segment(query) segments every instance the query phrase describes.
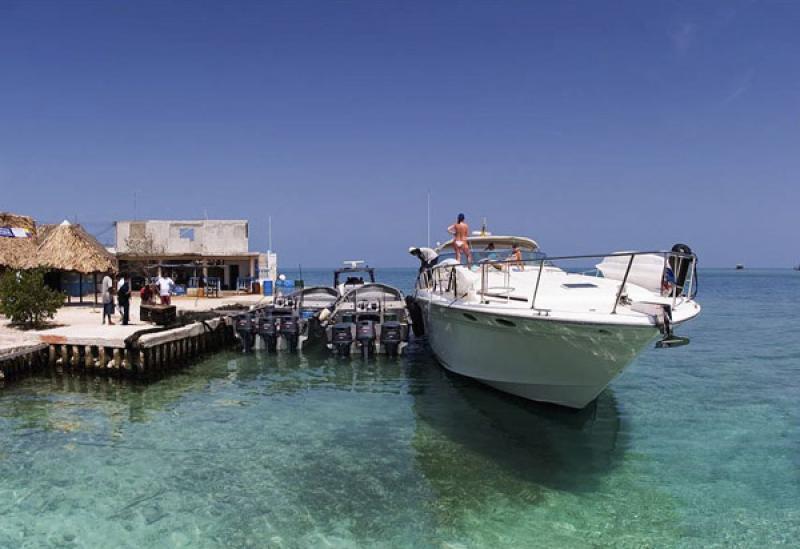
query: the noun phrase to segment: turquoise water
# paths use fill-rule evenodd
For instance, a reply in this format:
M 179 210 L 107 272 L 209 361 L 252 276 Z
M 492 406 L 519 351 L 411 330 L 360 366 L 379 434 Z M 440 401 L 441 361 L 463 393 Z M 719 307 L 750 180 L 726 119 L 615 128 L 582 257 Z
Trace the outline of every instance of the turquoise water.
M 587 410 L 577 413 L 520 401 L 441 371 L 418 342 L 402 360 L 342 361 L 321 353 L 302 356 L 224 353 L 149 385 L 55 376 L 27 379 L 0 391 L 0 547 L 590 547 L 685 547 L 795 545 L 800 537 L 800 339 L 797 335 L 800 272 L 750 271 L 701 271 L 702 316 L 681 332 L 693 338 L 690 346 L 669 350 L 648 350 Z M 413 271 L 384 271 L 383 280 L 408 288 Z M 329 276 L 306 271 L 306 280 Z

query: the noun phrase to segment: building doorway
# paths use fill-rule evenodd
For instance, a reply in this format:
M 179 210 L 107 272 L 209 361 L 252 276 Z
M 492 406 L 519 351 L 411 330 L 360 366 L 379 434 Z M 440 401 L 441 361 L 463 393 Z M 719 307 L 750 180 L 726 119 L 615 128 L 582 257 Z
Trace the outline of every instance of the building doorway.
M 235 290 L 237 289 L 239 274 L 239 265 L 231 264 L 233 265 L 229 265 L 229 289 Z

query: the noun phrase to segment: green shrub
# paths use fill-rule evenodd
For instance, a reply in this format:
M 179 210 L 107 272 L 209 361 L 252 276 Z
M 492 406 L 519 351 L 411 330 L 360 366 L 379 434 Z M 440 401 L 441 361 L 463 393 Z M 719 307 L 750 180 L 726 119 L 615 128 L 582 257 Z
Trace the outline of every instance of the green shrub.
M 52 319 L 64 300 L 64 295 L 44 285 L 44 271 L 39 269 L 31 270 L 8 270 L 0 276 L 0 312 L 14 323 L 30 328 L 41 327 L 46 319 Z

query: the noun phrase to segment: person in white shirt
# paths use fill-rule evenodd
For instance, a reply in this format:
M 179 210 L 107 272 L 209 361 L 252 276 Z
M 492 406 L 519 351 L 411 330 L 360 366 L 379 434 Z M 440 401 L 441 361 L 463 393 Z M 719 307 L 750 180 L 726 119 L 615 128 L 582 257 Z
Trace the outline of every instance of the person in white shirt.
M 101 286 L 102 294 L 103 308 L 102 323 L 105 324 L 107 317 L 109 325 L 113 325 L 112 317 L 114 308 L 113 293 L 113 282 L 111 277 L 112 275 L 111 270 L 104 275 Z
M 171 305 L 171 292 L 174 285 L 174 282 L 172 278 L 168 276 L 162 276 L 158 278 L 157 284 L 159 291 L 160 300 L 162 305 Z

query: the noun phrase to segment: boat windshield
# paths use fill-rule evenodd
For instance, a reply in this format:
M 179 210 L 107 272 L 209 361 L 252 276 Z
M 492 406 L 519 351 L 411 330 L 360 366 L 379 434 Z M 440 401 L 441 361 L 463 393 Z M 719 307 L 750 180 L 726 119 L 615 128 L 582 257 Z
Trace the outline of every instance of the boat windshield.
M 498 261 L 498 262 L 511 260 L 511 249 L 497 247 L 494 249 L 486 249 L 485 247 L 480 249 L 473 247 L 472 252 L 473 263 L 491 262 Z M 522 250 L 521 253 L 523 261 L 530 262 L 546 259 L 546 254 L 540 251 L 532 251 Z M 455 259 L 455 252 L 449 250 L 442 253 L 438 256 L 437 263 L 441 263 L 444 259 Z

